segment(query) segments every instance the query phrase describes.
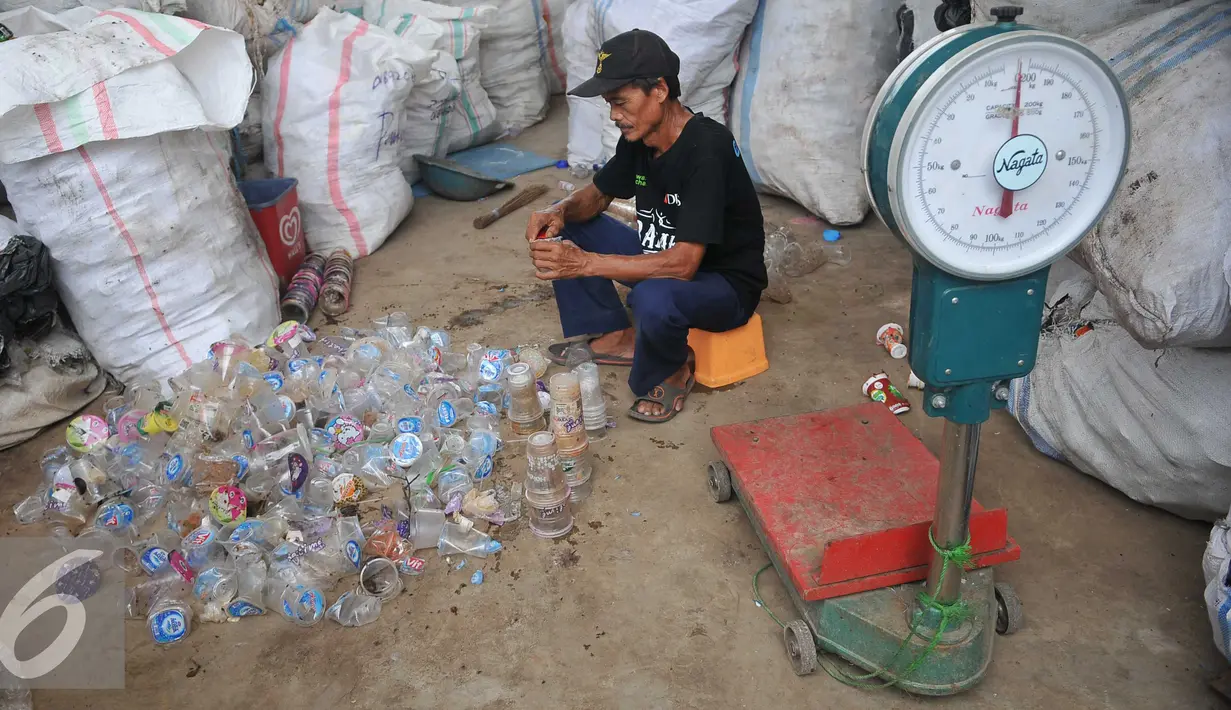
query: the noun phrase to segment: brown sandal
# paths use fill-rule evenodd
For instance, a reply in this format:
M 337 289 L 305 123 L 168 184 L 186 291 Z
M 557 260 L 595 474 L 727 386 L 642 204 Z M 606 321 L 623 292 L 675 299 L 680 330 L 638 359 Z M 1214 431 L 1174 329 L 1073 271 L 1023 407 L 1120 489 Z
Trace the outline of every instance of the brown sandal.
M 628 412 L 628 417 L 641 421 L 651 423 L 663 423 L 669 421 L 682 411 L 682 404 L 691 392 L 695 384 L 695 364 L 693 364 L 692 371 L 685 386 L 681 387 L 665 382 L 653 388 L 647 395 L 636 398 Z M 643 413 L 637 410 L 637 405 L 642 402 L 651 402 L 659 404 L 664 408 L 663 412 L 657 415 Z

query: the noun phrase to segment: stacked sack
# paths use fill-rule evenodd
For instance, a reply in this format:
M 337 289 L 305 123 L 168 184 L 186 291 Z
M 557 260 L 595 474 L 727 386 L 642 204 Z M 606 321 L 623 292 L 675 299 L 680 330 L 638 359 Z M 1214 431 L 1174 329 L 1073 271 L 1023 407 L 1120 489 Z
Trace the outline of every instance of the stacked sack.
M 412 173 L 413 153 L 436 153 L 440 115 L 434 116 L 424 103 L 411 104 L 414 88 L 442 78 L 430 73 L 437 55 L 352 15 L 324 9 L 272 59 L 262 85 L 266 105 L 263 114 L 264 160 L 271 174 L 299 179 L 298 194 L 309 251 L 329 253 L 342 248 L 358 259 L 378 249 L 412 209 L 414 199 L 405 172 Z
M 1115 320 L 1106 298 L 1096 292 L 1090 276 L 1079 271 L 1075 278 L 1059 282 L 1046 300 L 1055 307 L 1043 329 L 1035 369 L 1026 377 L 1012 382 L 1010 409 L 1039 450 L 1109 484 L 1135 500 L 1193 519 L 1213 520 L 1231 507 L 1231 441 L 1224 433 L 1231 429 L 1231 391 L 1219 386 L 1231 369 L 1231 353 L 1219 349 L 1177 348 L 1154 350 L 1141 347 Z
M 495 6 L 485 6 L 462 11 L 446 6 L 419 0 L 400 0 L 394 3 L 381 2 L 366 13 L 367 20 L 417 45 L 444 54 L 433 65 L 441 68 L 455 87 L 454 96 L 442 109 L 441 129 L 445 137 L 445 152 L 452 152 L 491 141 L 500 134 L 496 110 L 483 87 L 480 65 L 480 33 L 495 14 Z
M 1035 372 L 1015 385 L 1022 397 L 1016 416 L 1041 450 L 1056 455 L 1138 499 L 1190 518 L 1212 519 L 1231 505 L 1231 488 L 1227 481 L 1231 451 L 1220 444 L 1231 417 L 1231 402 L 1214 383 L 1225 379 L 1231 360 L 1224 350 L 1204 347 L 1227 345 L 1231 334 L 1231 231 L 1226 229 L 1231 183 L 1222 168 L 1231 161 L 1231 128 L 1222 109 L 1231 101 L 1231 79 L 1225 70 L 1231 57 L 1231 2 L 1180 5 L 1087 40 L 1089 47 L 1107 59 L 1123 85 L 1133 115 L 1133 144 L 1126 175 L 1104 219 L 1070 255 L 1089 271 L 1080 304 L 1099 292 L 1081 319 L 1106 322 L 1067 348 L 1044 336 Z
M 1075 3 L 1068 0 L 1033 0 L 1028 3 L 1017 3 L 1025 8 L 1019 22 L 1077 38 L 1083 38 L 1092 34 L 1100 33 L 1159 11 L 1181 4 L 1185 0 L 1087 0 L 1081 3 Z M 972 22 L 982 24 L 995 21 L 990 12 L 992 8 L 1005 4 L 994 0 L 904 0 L 897 12 L 902 38 L 900 59 L 939 34 L 938 21 L 945 23 L 945 29 Z
M 574 4 L 573 0 L 533 0 L 538 7 L 540 19 L 538 30 L 541 58 L 547 80 L 550 94 L 564 94 L 568 84 L 567 65 L 565 59 L 565 35 L 564 31 L 565 17 L 570 7 Z
M 329 0 L 186 0 L 186 16 L 210 25 L 232 30 L 244 36 L 249 53 L 258 72 L 264 71 L 264 59 L 278 50 L 323 8 L 330 6 Z
M 0 13 L 30 8 L 53 14 L 61 13 L 75 8 L 84 7 L 100 11 L 119 8 L 124 9 L 134 9 L 154 13 L 176 14 L 185 11 L 185 0 L 0 0 Z
M 687 107 L 725 124 L 731 84 L 736 75 L 736 57 L 740 40 L 757 10 L 756 0 L 675 0 L 671 2 L 651 2 L 647 0 L 579 0 L 566 11 L 564 33 L 569 88 L 573 88 L 593 76 L 598 47 L 612 36 L 637 28 L 649 29 L 663 38 L 680 59 L 681 100 Z M 619 135 L 601 98 L 569 97 L 569 163 L 580 166 L 602 164 L 614 154 Z
M 844 1 L 840 2 L 762 1 L 740 50 L 739 73 L 733 90 L 730 123 L 753 181 L 761 190 L 790 198 L 835 226 L 861 222 L 869 207 L 862 173 L 861 138 L 866 116 L 876 93 L 898 60 L 896 13 L 900 0 Z
M 47 35 L 27 35 L 0 44 L 0 175 L 22 228 L 50 249 L 58 291 L 80 334 L 101 365 L 123 382 L 162 380 L 205 358 L 210 344 L 233 333 L 258 338 L 278 323 L 277 284 L 263 246 L 227 166 L 225 134 L 241 120 L 253 79 L 241 36 L 175 17 L 114 9 L 76 27 Z
M 545 51 L 540 42 L 541 13 L 536 0 L 497 0 L 482 4 L 469 0 L 445 0 L 442 4 L 451 8 L 451 12 L 443 13 L 438 9 L 424 10 L 425 3 L 410 0 L 365 0 L 363 14 L 366 20 L 385 26 L 390 17 L 399 17 L 405 14 L 420 15 L 436 20 L 465 20 L 482 16 L 480 46 L 481 85 L 494 105 L 501 132 L 515 134 L 546 117 L 549 96 L 548 85 L 542 60 Z
M 1098 227 L 1082 242 L 1075 256 L 1093 275 L 1099 291 L 1106 296 L 1117 319 L 1144 347 L 1223 347 L 1231 345 L 1231 200 L 1231 178 L 1226 171 L 1231 162 L 1231 120 L 1226 113 L 1231 101 L 1231 40 L 1231 2 L 1189 2 L 1088 39 L 1088 46 L 1107 60 L 1119 77 L 1130 104 L 1133 125 L 1132 150 L 1124 180 L 1111 207 Z

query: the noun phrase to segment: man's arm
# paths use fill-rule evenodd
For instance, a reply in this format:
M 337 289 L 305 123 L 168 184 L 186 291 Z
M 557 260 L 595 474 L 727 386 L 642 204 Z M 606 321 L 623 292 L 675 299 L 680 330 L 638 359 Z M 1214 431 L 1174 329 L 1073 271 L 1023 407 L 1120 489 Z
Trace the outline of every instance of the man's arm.
M 550 239 L 556 237 L 563 229 L 566 222 L 580 222 L 589 220 L 606 210 L 614 198 L 602 192 L 592 184 L 584 187 L 558 203 L 532 213 L 527 225 L 526 238 L 532 242 L 539 238 L 539 233 L 544 231 L 543 238 Z
M 606 210 L 614 198 L 603 193 L 593 184 L 589 184 L 579 190 L 574 191 L 571 195 L 548 209 L 559 209 L 562 217 L 567 222 L 577 222 L 588 221 Z
M 531 244 L 532 255 L 537 270 L 536 275 L 539 279 L 550 280 L 595 276 L 619 281 L 638 282 L 655 278 L 669 278 L 681 280 L 691 280 L 695 274 L 705 253 L 705 244 L 678 241 L 672 248 L 656 253 L 630 256 L 599 254 L 584 251 L 570 241 L 556 242 L 537 241 Z

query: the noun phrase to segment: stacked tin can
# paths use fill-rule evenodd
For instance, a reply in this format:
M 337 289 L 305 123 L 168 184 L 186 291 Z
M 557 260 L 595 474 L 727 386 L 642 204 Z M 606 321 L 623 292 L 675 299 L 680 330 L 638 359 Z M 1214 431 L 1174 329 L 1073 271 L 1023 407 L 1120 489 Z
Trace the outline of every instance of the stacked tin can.
M 541 431 L 545 428 L 542 406 L 539 400 L 534 374 L 531 365 L 524 363 L 515 363 L 507 367 L 507 382 L 509 389 L 510 402 L 508 415 L 513 433 L 517 435 L 528 435 Z
M 536 536 L 543 538 L 557 538 L 569 533 L 574 525 L 570 501 L 571 491 L 566 483 L 557 450 L 556 438 L 551 431 L 532 433 L 527 443 L 527 472 L 525 484 L 525 496 L 528 512 L 529 527 Z
M 561 467 L 570 490 L 571 498 L 574 503 L 582 502 L 590 493 L 590 482 L 592 467 L 588 450 L 588 439 L 582 408 L 580 380 L 575 373 L 567 372 L 553 375 L 549 383 L 549 387 L 552 405 L 551 420 Z

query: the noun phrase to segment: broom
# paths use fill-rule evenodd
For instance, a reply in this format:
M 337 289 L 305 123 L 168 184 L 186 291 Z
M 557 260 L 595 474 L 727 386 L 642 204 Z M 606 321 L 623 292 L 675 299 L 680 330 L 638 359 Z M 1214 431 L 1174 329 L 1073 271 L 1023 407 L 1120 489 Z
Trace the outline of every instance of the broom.
M 473 224 L 476 229 L 484 229 L 502 217 L 539 198 L 548 192 L 548 187 L 544 185 L 535 185 L 524 189 L 496 209 L 475 219 Z

